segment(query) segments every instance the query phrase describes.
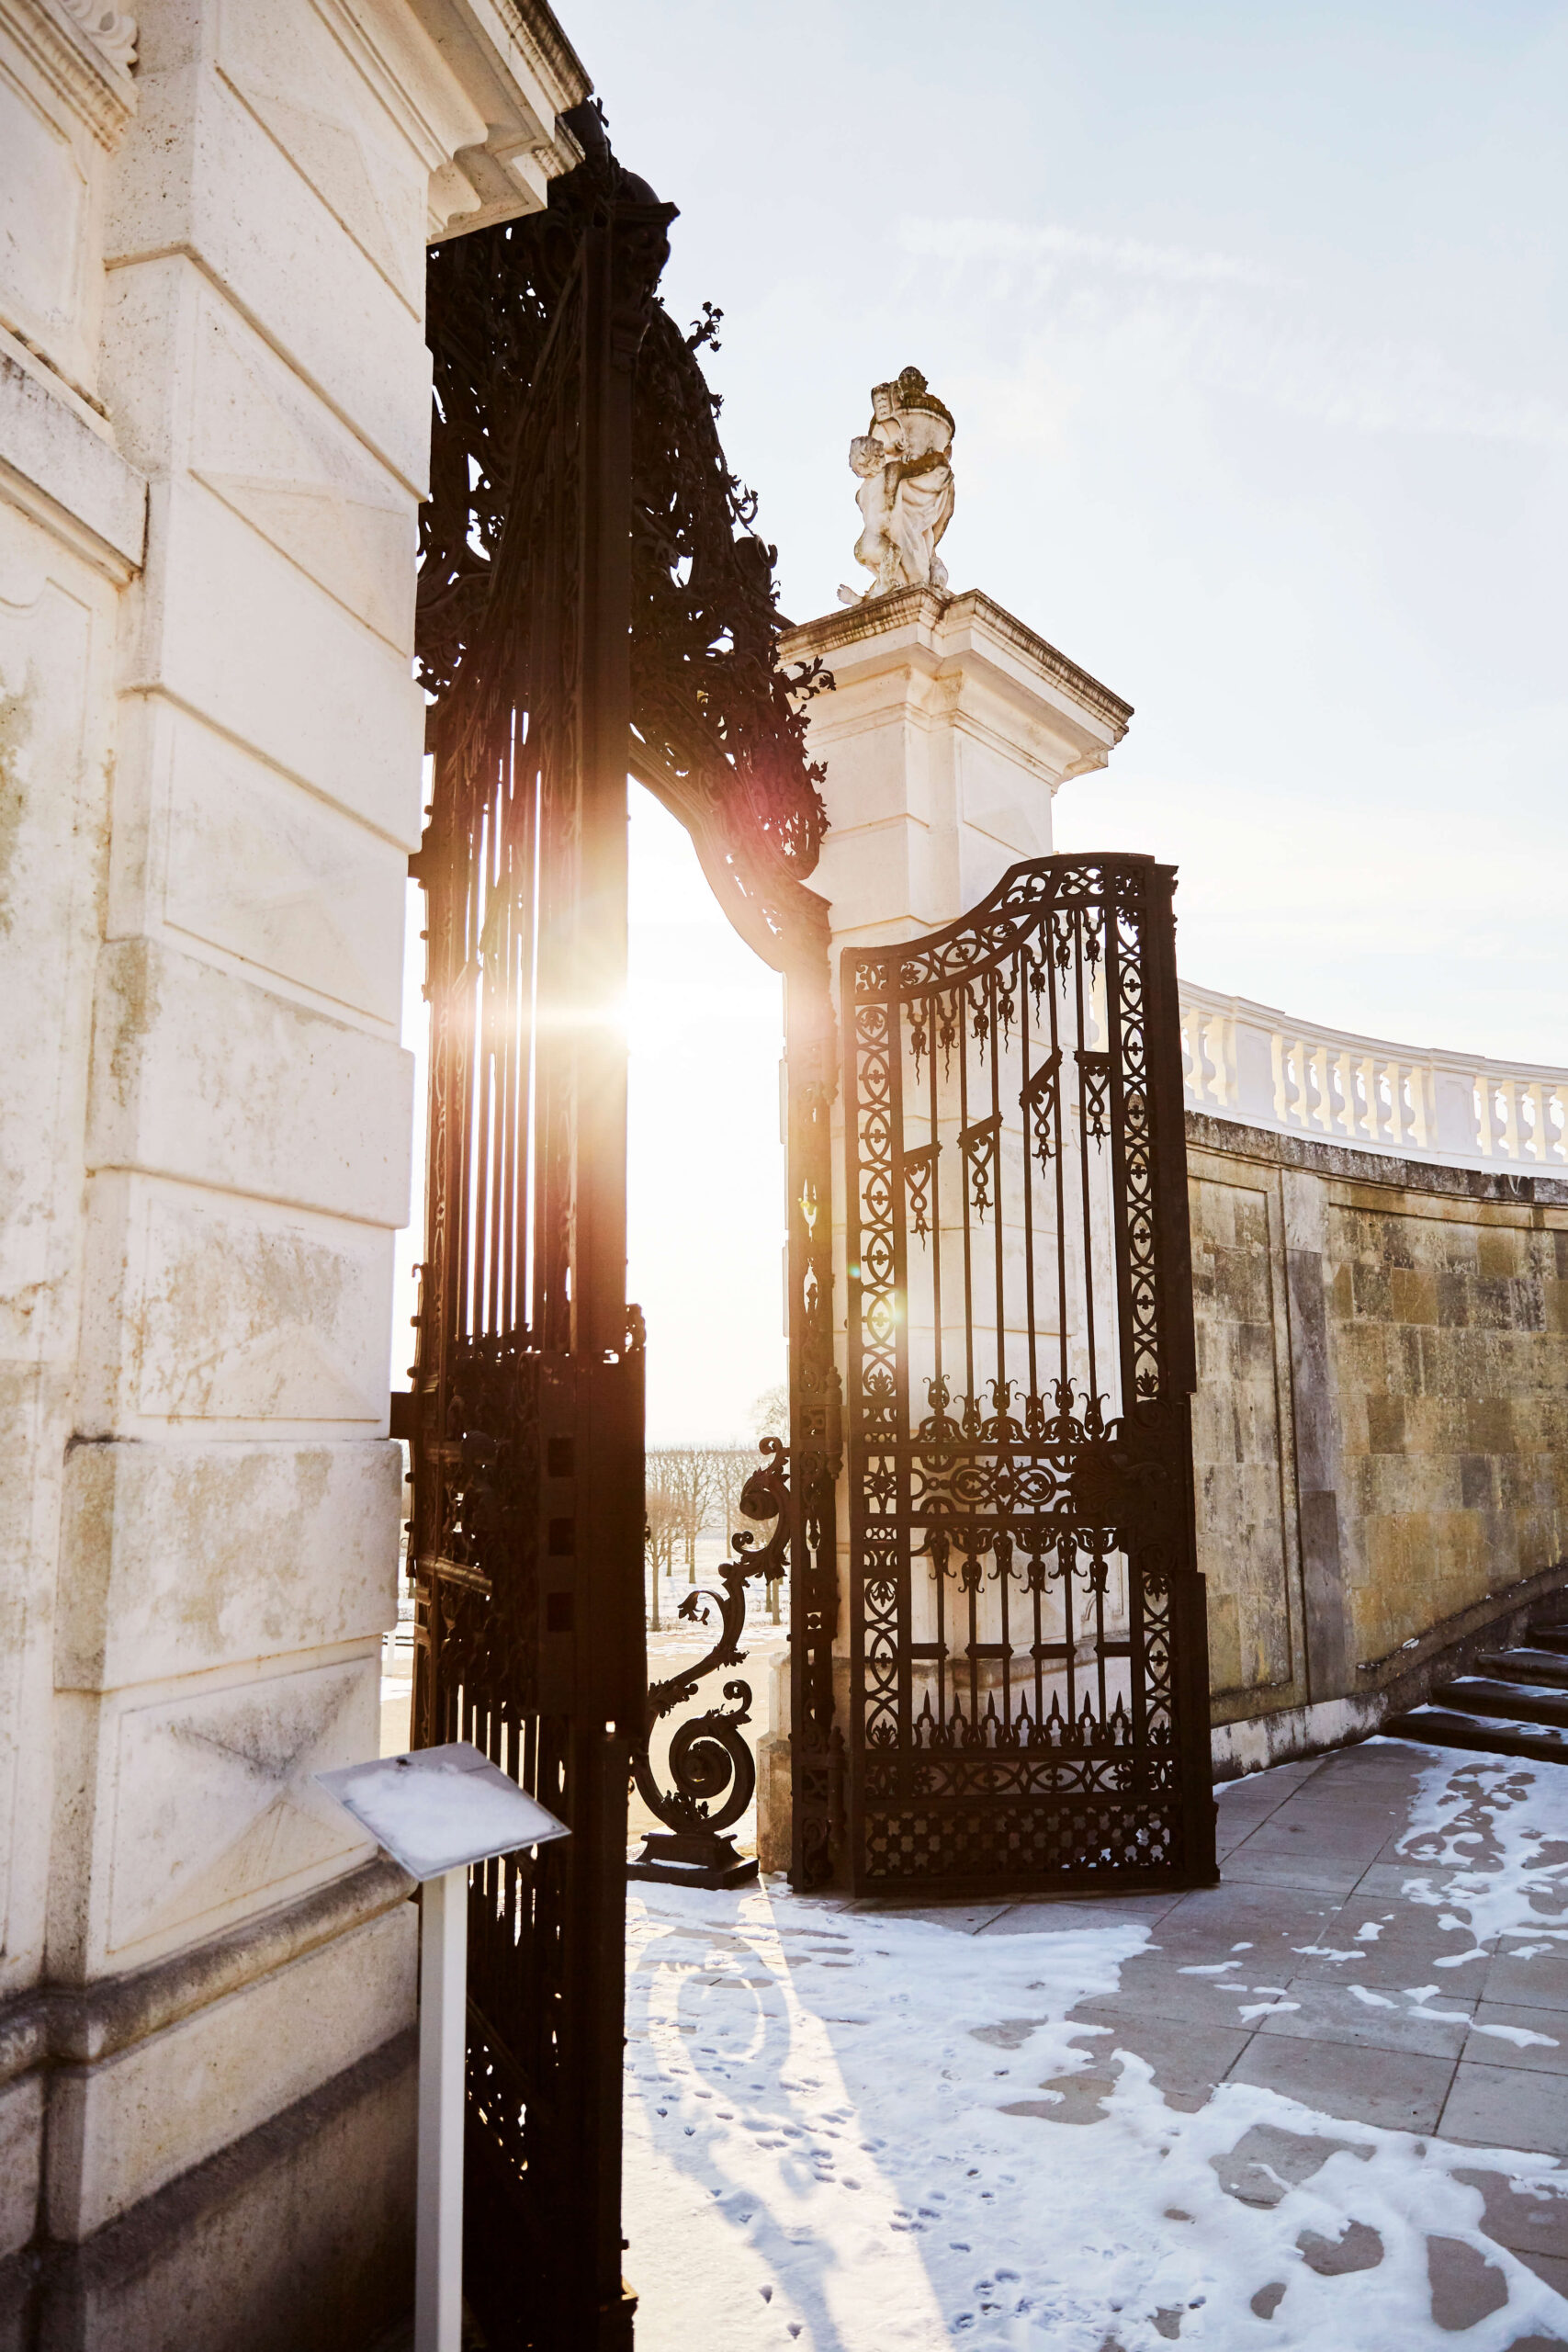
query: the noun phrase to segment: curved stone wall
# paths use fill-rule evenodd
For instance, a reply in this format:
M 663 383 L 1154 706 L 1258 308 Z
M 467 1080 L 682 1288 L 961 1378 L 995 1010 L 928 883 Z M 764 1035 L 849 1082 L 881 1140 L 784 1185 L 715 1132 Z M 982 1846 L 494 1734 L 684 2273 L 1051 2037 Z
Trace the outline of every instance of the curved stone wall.
M 1232 1771 L 1367 1731 L 1474 1650 L 1512 1635 L 1568 1572 L 1568 1182 L 1497 1151 L 1490 1165 L 1364 1147 L 1189 1110 L 1188 1136 L 1199 1358 L 1194 1428 L 1200 1555 L 1208 1581 L 1216 1765 Z

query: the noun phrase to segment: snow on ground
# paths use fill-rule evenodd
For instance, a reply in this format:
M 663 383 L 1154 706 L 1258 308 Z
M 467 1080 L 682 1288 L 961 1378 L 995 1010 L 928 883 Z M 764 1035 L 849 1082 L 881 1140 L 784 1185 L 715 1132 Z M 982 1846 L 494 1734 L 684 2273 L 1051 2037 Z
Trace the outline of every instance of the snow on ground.
M 640 2352 L 919 2352 L 952 2342 L 1038 2352 L 1145 2352 L 1166 2343 L 1277 2352 L 1506 2352 L 1523 2340 L 1568 2343 L 1568 2302 L 1482 2231 L 1482 2192 L 1455 2176 L 1484 2165 L 1543 2199 L 1562 2193 L 1565 2176 L 1552 2158 L 1457 2145 L 1332 2118 L 1265 2088 L 1224 2083 L 1196 2114 L 1170 2106 L 1130 2050 L 1095 2121 L 1054 2121 L 1052 2082 L 1105 2065 L 1107 2028 L 1069 2017 L 1078 2001 L 1116 1992 L 1123 1964 L 1159 1934 L 1107 1908 L 1091 1925 L 974 1937 L 919 1917 L 798 1897 L 773 1882 L 731 1895 L 637 1885 L 630 1902 L 626 2215 Z M 1562 1936 L 1568 1924 L 1568 1770 L 1445 1754 L 1424 1771 L 1408 1836 L 1411 1902 L 1442 1905 L 1459 1962 L 1480 1936 Z M 1427 2241 L 1449 2240 L 1449 2266 L 1489 2267 L 1491 2312 L 1456 2334 L 1432 2318 Z M 1313 2241 L 1371 2266 L 1329 2272 L 1311 2266 Z M 1247 2198 L 1231 2193 L 1252 2154 Z
M 1402 1848 L 1422 1870 L 1404 1881 L 1404 1900 L 1444 1909 L 1441 1928 L 1465 1931 L 1463 1940 L 1436 1965 L 1454 1969 L 1494 1937 L 1528 1935 L 1545 1951 L 1568 1937 L 1568 1767 L 1473 1757 L 1441 1749 L 1424 1771 Z

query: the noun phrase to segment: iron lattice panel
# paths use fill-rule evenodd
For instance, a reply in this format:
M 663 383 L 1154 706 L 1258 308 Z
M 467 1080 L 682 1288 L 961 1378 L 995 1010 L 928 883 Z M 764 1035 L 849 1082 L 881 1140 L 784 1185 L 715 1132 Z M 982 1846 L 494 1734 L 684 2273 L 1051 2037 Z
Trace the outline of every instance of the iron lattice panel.
M 852 1882 L 861 1889 L 955 1885 L 998 1892 L 1055 1884 L 1213 1878 L 1202 1587 L 1195 1568 L 1189 1426 L 1193 1356 L 1170 873 L 1143 858 L 1045 859 L 1016 867 L 970 916 L 927 939 L 843 956 L 849 1295 L 851 1606 L 850 1838 Z
M 1162 1882 L 1169 1873 L 1179 1848 L 1179 1828 L 1171 1809 L 1101 1804 L 1079 1798 L 1044 1804 L 1004 1800 L 909 1808 L 886 1814 L 868 1810 L 865 1826 L 865 1881 L 868 1891 L 906 1885 L 912 1881 L 956 1893 L 1089 1886 L 1111 1872 Z

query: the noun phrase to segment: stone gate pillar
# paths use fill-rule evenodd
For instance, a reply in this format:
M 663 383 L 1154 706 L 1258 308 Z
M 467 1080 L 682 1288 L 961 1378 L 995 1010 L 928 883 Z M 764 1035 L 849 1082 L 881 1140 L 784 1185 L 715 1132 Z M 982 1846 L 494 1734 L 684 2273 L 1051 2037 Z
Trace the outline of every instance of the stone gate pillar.
M 423 269 L 428 238 L 536 207 L 577 152 L 555 124 L 589 85 L 547 6 L 477 0 L 150 0 L 139 18 L 93 0 L 9 0 L 0 11 L 0 194 L 27 235 L 0 240 L 0 970 L 7 1032 L 0 1100 L 0 1395 L 6 1405 L 0 1605 L 0 2345 L 356 2352 L 412 2294 L 413 1920 L 401 1875 L 353 1838 L 311 1774 L 377 1751 L 379 1640 L 394 1612 L 401 1463 L 387 1434 L 393 1232 L 408 1216 L 412 1067 L 399 1042 L 407 861 L 421 837 L 423 702 L 412 673 L 417 517 L 430 448 Z
M 1132 707 L 979 591 L 952 595 L 920 585 L 870 599 L 791 629 L 781 640 L 778 658 L 786 666 L 819 657 L 834 676 L 836 689 L 811 701 L 809 752 L 827 767 L 823 794 L 830 824 L 811 886 L 830 901 L 832 988 L 838 1004 L 840 951 L 915 937 L 959 918 L 1020 859 L 1051 854 L 1053 797 L 1063 784 L 1103 766 L 1131 720 Z M 789 1851 L 787 1752 L 782 1729 L 763 1745 L 760 1776 L 760 1843 L 764 1869 L 784 1868 Z M 842 1098 L 834 1119 L 834 1293 L 840 1374 L 845 1376 L 845 1281 Z M 835 1679 L 840 1724 L 847 1700 L 847 1619 L 840 1607 Z M 839 1539 L 840 1594 L 847 1590 L 848 1509 L 840 1482 Z M 787 1671 L 774 1694 L 773 1723 L 788 1724 Z

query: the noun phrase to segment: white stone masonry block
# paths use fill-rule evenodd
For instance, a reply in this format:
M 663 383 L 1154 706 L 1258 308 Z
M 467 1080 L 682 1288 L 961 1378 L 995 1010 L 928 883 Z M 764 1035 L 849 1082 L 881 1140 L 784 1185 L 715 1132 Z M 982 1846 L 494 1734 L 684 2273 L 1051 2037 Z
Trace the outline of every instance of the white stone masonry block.
M 284 1444 L 77 1442 L 67 1454 L 54 1679 L 60 1689 L 102 1690 L 241 1664 L 253 1658 L 372 1639 L 395 1622 L 399 1531 L 405 1506 L 401 1450 L 388 1441 Z
M 411 492 L 182 254 L 113 273 L 105 322 L 105 382 L 118 402 L 117 420 L 121 447 L 148 476 L 194 476 L 405 659 L 412 658 L 418 505 Z
M 406 851 L 156 694 L 126 701 L 118 766 L 107 927 L 111 936 L 166 933 L 175 948 L 193 944 L 235 970 L 369 1019 L 395 1035 L 400 1022 Z
M 261 1660 L 234 1676 L 188 1678 L 104 1694 L 62 1692 L 57 1697 L 55 1857 L 51 1887 L 50 1965 L 64 1981 L 84 1980 L 145 1963 L 311 1890 L 368 1859 L 374 1849 L 316 1785 L 312 1774 L 375 1755 L 378 1739 L 379 1657 L 373 1649 L 326 1662 Z
M 299 42 L 280 46 L 272 62 L 268 123 L 223 74 L 197 62 L 141 77 L 140 115 L 119 158 L 110 193 L 106 247 L 111 269 L 133 266 L 176 252 L 190 254 L 226 296 L 417 496 L 424 492 L 429 438 L 429 366 L 417 293 L 412 304 L 355 236 L 345 212 L 406 278 L 423 266 L 425 176 L 410 151 L 406 179 L 391 149 L 382 149 L 344 90 L 310 90 Z M 168 389 L 149 378 L 140 384 L 123 365 L 116 374 L 116 404 L 129 411 L 164 404 Z M 333 201 L 316 183 L 330 176 L 320 150 L 335 146 L 343 166 Z M 418 189 L 419 232 L 402 258 L 409 221 L 401 217 L 410 185 Z M 224 9 L 224 23 L 243 25 L 248 10 Z M 255 75 L 246 64 L 236 69 L 259 97 Z
M 143 582 L 131 594 L 138 605 L 122 682 L 128 688 L 164 692 L 410 852 L 421 839 L 424 703 L 407 662 L 322 591 L 212 492 L 189 480 L 154 481 L 152 489 L 148 564 Z
M 70 2070 L 58 2078 L 48 2154 L 48 2228 L 56 2239 L 78 2240 L 378 2047 L 413 2020 L 416 1996 L 417 1919 L 406 1905 L 193 2016 L 97 2068 Z
M 77 1426 L 84 1436 L 168 1434 L 182 1424 L 208 1424 L 230 1438 L 314 1438 L 329 1424 L 334 1435 L 383 1433 L 388 1414 L 393 1239 L 382 1229 L 117 1171 L 94 1177 L 90 1186 Z
M 409 1215 L 412 1057 L 390 1038 L 373 1036 L 148 939 L 107 944 L 100 956 L 86 1162 L 91 1170 L 125 1168 L 400 1228 Z

